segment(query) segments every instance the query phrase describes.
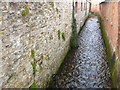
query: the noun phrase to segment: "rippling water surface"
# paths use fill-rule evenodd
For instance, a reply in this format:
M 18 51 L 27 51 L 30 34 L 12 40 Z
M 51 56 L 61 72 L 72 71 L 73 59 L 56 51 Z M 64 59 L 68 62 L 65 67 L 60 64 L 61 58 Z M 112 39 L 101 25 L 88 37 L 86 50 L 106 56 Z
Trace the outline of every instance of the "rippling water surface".
M 58 72 L 53 79 L 53 81 L 50 87 L 57 88 L 97 88 L 110 87 L 111 85 L 109 69 L 108 67 L 107 60 L 104 43 L 101 34 L 100 25 L 99 25 L 97 17 L 93 17 L 95 18 L 89 18 L 86 23 L 79 35 L 79 47 L 71 50 L 66 57 L 60 68 Z

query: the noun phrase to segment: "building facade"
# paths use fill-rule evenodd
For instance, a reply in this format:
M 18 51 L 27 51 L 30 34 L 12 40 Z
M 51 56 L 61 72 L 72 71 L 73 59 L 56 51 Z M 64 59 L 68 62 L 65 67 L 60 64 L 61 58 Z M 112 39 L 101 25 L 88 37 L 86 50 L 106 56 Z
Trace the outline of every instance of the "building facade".
M 75 8 L 75 12 L 74 12 L 77 26 L 77 32 L 79 32 L 81 27 L 82 27 L 89 13 L 90 7 L 90 2 L 89 4 L 88 0 L 75 0 L 74 3 Z M 86 17 L 86 18 L 85 19 L 85 17 Z

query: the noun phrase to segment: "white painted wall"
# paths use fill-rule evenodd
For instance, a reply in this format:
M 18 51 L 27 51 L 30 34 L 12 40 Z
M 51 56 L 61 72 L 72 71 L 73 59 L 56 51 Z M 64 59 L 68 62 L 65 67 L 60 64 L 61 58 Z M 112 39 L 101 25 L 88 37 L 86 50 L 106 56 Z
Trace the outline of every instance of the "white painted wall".
M 87 17 L 89 12 L 89 2 L 87 2 L 86 0 L 78 0 L 79 2 L 78 2 L 77 13 L 75 12 L 76 24 L 77 24 L 77 32 L 79 32 L 81 26 L 82 27 L 83 24 L 84 24 L 84 22 Z M 84 3 L 86 3 L 87 6 L 86 6 L 87 8 L 86 9 L 84 8 Z M 81 6 L 81 3 L 83 3 L 82 6 Z M 82 11 L 81 11 L 81 7 L 82 7 Z M 76 0 L 77 1 L 77 0 Z

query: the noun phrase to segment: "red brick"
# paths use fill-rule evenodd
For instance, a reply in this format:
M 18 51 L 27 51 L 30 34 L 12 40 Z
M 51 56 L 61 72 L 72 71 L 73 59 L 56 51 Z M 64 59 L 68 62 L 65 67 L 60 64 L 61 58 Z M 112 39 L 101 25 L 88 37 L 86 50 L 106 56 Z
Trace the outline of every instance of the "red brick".
M 104 21 L 104 23 L 105 29 L 108 35 L 109 39 L 111 42 L 111 44 L 112 46 L 117 48 L 118 46 L 118 40 L 119 42 L 118 38 L 119 40 L 118 35 L 118 29 L 120 32 L 120 25 L 119 27 L 120 23 L 120 3 L 119 6 L 119 11 L 118 8 L 118 2 L 113 2 L 115 3 L 111 2 L 107 3 L 108 2 L 100 4 L 101 7 L 100 14 L 101 12 L 101 16 Z M 115 50 L 118 51 L 118 50 L 119 49 Z M 106 19 L 107 17 L 107 21 Z M 112 25 L 111 23 L 112 21 Z M 119 45 L 120 47 L 120 44 Z

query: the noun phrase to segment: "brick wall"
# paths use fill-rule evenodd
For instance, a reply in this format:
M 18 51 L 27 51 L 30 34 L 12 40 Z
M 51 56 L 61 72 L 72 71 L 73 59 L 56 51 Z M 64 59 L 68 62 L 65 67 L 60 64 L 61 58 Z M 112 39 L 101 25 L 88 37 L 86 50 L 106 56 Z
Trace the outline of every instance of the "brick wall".
M 118 22 L 119 26 L 118 27 L 118 52 L 119 60 L 118 71 L 119 81 L 118 79 L 119 83 L 119 89 L 120 87 L 120 2 L 119 0 L 118 7 L 118 19 L 119 17 Z
M 119 1 L 118 8 L 118 19 L 119 17 L 118 22 L 119 26 L 118 27 L 118 47 L 119 57 L 120 59 L 120 3 Z
M 92 4 L 91 7 L 91 12 L 95 12 L 99 13 L 99 4 Z
M 117 83 L 117 86 L 115 86 L 120 88 L 120 2 L 103 2 L 105 3 L 101 3 L 100 6 L 100 15 L 103 21 L 105 29 L 106 32 L 109 40 L 109 42 L 111 46 L 112 53 L 115 52 L 117 57 L 119 58 L 116 58 L 116 64 L 114 68 L 113 66 L 113 69 L 118 68 L 116 69 L 117 71 L 115 76 L 117 75 L 117 80 L 116 79 Z M 114 77 L 112 78 L 116 78 L 116 77 Z
M 118 43 L 118 3 L 116 2 L 107 2 L 109 3 L 104 3 L 100 4 L 100 14 L 102 19 L 104 23 L 105 29 L 107 33 L 111 46 L 112 47 L 115 52 L 116 50 L 116 54 L 118 50 L 117 51 Z

